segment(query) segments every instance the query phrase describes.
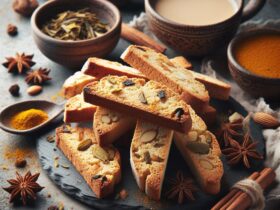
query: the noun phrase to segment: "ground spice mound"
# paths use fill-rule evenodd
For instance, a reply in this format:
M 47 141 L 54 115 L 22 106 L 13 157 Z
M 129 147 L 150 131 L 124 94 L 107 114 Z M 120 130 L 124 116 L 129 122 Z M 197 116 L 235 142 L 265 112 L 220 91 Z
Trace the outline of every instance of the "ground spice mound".
M 48 114 L 42 110 L 36 109 L 30 109 L 28 110 L 27 110 L 20 112 L 13 117 L 12 118 L 10 123 L 11 127 L 12 127 L 19 130 L 24 130 L 29 129 L 41 124 L 47 120 L 48 118 Z

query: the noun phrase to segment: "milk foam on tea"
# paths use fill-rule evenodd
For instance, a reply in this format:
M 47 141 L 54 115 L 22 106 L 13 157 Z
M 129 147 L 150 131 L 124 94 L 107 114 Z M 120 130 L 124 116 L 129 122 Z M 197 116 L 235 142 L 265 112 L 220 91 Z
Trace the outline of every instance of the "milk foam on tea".
M 156 11 L 162 16 L 166 18 L 175 22 L 188 25 L 198 25 L 196 26 L 215 24 L 223 21 L 234 15 L 238 9 L 237 3 L 233 0 L 159 0 L 155 6 Z

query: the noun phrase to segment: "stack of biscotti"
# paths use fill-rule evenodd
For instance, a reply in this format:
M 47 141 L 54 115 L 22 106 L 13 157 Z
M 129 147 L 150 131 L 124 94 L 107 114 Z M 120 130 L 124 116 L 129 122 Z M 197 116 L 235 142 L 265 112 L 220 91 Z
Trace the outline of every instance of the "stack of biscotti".
M 223 175 L 223 165 L 220 159 L 221 151 L 219 145 L 215 136 L 211 132 L 207 130 L 207 127 L 201 118 L 195 114 L 191 107 L 189 107 L 190 113 L 192 120 L 192 127 L 190 131 L 185 134 L 177 132 L 174 133 L 175 143 L 178 149 L 181 153 L 201 187 L 205 192 L 212 194 L 216 194 L 220 191 L 221 183 L 221 179 Z
M 140 189 L 146 193 L 149 197 L 155 200 L 159 200 L 161 195 L 162 184 L 163 182 L 170 149 L 171 144 L 173 135 L 173 131 L 147 122 L 141 121 L 137 121 L 136 129 L 135 130 L 130 149 L 130 161 L 133 173 L 137 183 Z
M 83 98 L 84 97 L 80 94 L 77 95 L 72 97 L 73 98 L 68 99 L 66 103 L 65 102 L 64 118 L 64 122 L 68 123 L 75 122 L 83 122 L 92 121 L 93 119 L 94 114 L 96 110 L 97 106 L 84 102 Z
M 173 63 L 164 55 L 155 51 L 155 50 L 146 47 L 131 45 L 133 46 L 129 46 L 121 56 L 122 59 L 133 67 L 139 70 L 146 76 L 150 79 L 160 82 L 166 85 L 181 96 L 182 99 L 192 106 L 192 108 L 198 112 L 201 112 L 205 106 L 208 106 L 209 102 L 209 96 L 208 92 L 203 84 L 196 80 L 191 73 L 181 66 L 176 63 Z
M 98 107 L 94 116 L 93 130 L 94 130 L 95 137 L 99 145 L 104 146 L 112 143 L 116 140 L 121 136 L 130 130 L 135 126 L 135 118 L 130 117 L 121 113 L 110 110 L 103 107 Z
M 117 149 L 110 145 L 104 147 L 100 147 L 97 143 L 94 136 L 93 129 L 76 127 L 75 128 L 65 125 L 56 129 L 56 141 L 58 148 L 60 148 L 65 155 L 73 164 L 85 180 L 96 195 L 97 198 L 101 198 L 105 197 L 113 192 L 115 185 L 120 181 L 121 177 L 120 155 Z
M 116 76 L 105 76 L 100 81 L 96 81 L 88 85 L 84 89 L 84 99 L 86 102 L 101 106 L 144 120 L 182 132 L 187 132 L 191 127 L 191 119 L 189 115 L 187 104 L 182 100 L 181 100 L 179 95 L 172 91 L 164 85 L 151 80 L 147 82 L 143 79 L 135 78 L 129 78 L 125 76 L 120 77 Z

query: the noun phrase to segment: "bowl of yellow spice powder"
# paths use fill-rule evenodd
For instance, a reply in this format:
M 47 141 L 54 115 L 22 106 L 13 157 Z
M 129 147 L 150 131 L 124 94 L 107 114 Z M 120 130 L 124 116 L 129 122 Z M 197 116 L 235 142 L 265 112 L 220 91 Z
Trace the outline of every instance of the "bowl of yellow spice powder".
M 268 29 L 260 29 L 256 30 L 252 30 L 248 32 L 240 34 L 230 42 L 228 49 L 228 63 L 229 69 L 233 78 L 241 88 L 254 97 L 264 97 L 267 99 L 279 101 L 280 97 L 280 30 Z

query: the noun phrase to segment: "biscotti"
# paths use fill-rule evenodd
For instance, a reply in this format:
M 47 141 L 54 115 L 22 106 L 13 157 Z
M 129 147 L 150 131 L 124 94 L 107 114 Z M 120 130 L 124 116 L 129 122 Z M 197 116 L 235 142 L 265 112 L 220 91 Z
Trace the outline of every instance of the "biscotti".
M 182 56 L 179 56 L 172 58 L 169 60 L 173 63 L 179 64 L 181 66 L 186 69 L 191 69 L 193 68 L 192 64 L 184 57 Z
M 204 85 L 196 80 L 191 73 L 184 68 L 177 64 L 170 61 L 166 56 L 151 49 L 146 47 L 132 45 L 127 48 L 125 52 L 121 56 L 121 58 L 130 65 L 135 68 L 139 70 L 150 79 L 160 82 L 166 85 L 174 91 L 180 94 L 181 98 L 189 104 L 198 112 L 199 112 L 208 104 L 209 100 L 209 96 L 207 91 Z
M 84 102 L 83 97 L 81 94 L 79 94 L 67 100 L 66 104 L 65 102 L 64 117 L 64 122 L 68 123 L 73 122 L 88 122 L 93 120 L 93 116 L 96 110 L 97 106 Z
M 83 73 L 88 75 L 93 76 L 99 79 L 105 76 L 110 75 L 125 76 L 129 77 L 142 78 L 146 78 L 141 72 L 131 67 L 123 65 L 121 63 L 109 61 L 104 59 L 93 57 L 87 60 L 82 69 Z
M 95 140 L 94 135 L 92 129 L 76 127 L 75 128 L 65 125 L 56 129 L 56 141 L 58 148 L 60 148 L 65 155 L 72 163 L 83 177 L 95 194 L 97 198 L 101 198 L 105 197 L 109 195 L 113 192 L 115 185 L 121 180 L 121 176 L 120 155 L 117 149 L 110 145 L 106 147 L 100 147 Z
M 97 140 L 98 144 L 102 146 L 107 145 L 112 143 L 116 140 L 121 136 L 130 130 L 135 127 L 136 120 L 135 119 L 121 113 L 111 110 L 107 109 L 103 107 L 98 107 L 94 116 L 93 128 L 96 140 Z
M 209 93 L 210 97 L 211 97 L 222 100 L 228 100 L 230 95 L 231 87 L 230 85 L 217 79 L 200 73 L 193 71 L 188 71 L 192 73 L 196 80 L 204 84 Z
M 83 87 L 91 82 L 96 81 L 96 78 L 88 75 L 86 75 L 80 72 L 76 72 L 75 74 L 71 76 L 67 79 L 65 81 L 62 88 L 62 93 L 65 98 L 68 99 L 78 94 L 82 93 Z
M 88 85 L 84 89 L 84 100 L 89 103 L 105 107 L 130 116 L 144 120 L 182 132 L 187 132 L 191 127 L 191 118 L 190 118 L 187 104 L 182 100 L 181 100 L 179 95 L 172 91 L 164 85 L 151 80 L 147 82 L 143 79 L 135 78 L 129 78 L 125 76 L 120 77 L 116 76 L 108 76 L 102 78 L 100 81 L 96 81 Z
M 155 200 L 159 200 L 161 195 L 162 184 L 164 179 L 165 171 L 169 155 L 169 153 L 173 135 L 173 131 L 147 122 L 141 121 L 137 121 L 137 123 L 130 150 L 130 157 L 131 167 L 135 178 L 138 185 L 140 189 L 146 193 L 148 197 Z
M 207 130 L 207 127 L 200 117 L 197 116 L 194 111 L 193 112 L 190 107 L 190 112 L 193 122 L 191 131 L 186 134 L 181 133 L 177 132 L 174 133 L 174 141 L 176 146 L 182 155 L 189 166 L 194 176 L 197 180 L 204 192 L 211 194 L 215 194 L 219 193 L 221 185 L 221 179 L 223 175 L 223 165 L 220 159 L 221 151 L 218 143 L 216 137 L 212 133 Z

